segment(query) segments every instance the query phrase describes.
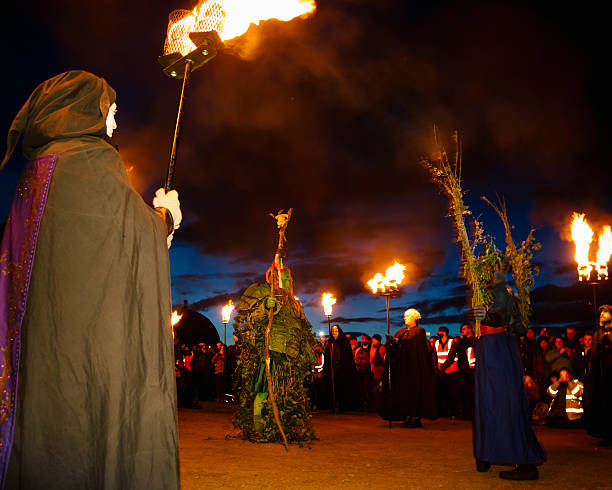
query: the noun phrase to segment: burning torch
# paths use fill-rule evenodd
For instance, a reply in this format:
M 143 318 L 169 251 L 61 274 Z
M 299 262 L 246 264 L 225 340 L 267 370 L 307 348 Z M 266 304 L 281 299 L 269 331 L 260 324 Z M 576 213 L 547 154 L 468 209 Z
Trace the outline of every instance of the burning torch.
M 174 329 L 175 329 L 176 324 L 180 321 L 183 315 L 181 314 L 179 315 L 177 311 L 173 309 L 171 317 L 171 323 L 173 339 L 174 339 L 175 333 Z
M 229 323 L 232 312 L 233 311 L 235 307 L 231 299 L 227 302 L 229 303 L 222 307 L 222 319 L 224 326 L 224 345 L 227 345 L 226 338 L 227 328 L 227 324 Z
M 333 306 L 336 302 L 336 300 L 331 293 L 323 293 L 322 298 L 322 303 L 325 315 L 327 316 L 328 322 L 328 326 L 331 335 L 331 319 Z
M 386 297 L 386 318 L 387 334 L 391 333 L 390 332 L 389 303 L 389 298 L 399 294 L 399 286 L 404 278 L 404 271 L 406 266 L 401 264 L 396 261 L 393 265 L 387 268 L 384 276 L 380 273 L 376 273 L 374 277 L 368 281 L 368 285 L 374 294 Z
M 182 9 L 173 11 L 169 16 L 169 23 L 164 48 L 164 54 L 158 58 L 165 74 L 171 78 L 183 80 L 182 84 L 172 145 L 165 186 L 166 193 L 172 189 L 176 156 L 179 140 L 184 101 L 191 73 L 213 59 L 224 46 L 224 41 L 238 37 L 245 33 L 252 23 L 258 24 L 261 20 L 274 19 L 286 21 L 312 12 L 316 9 L 314 0 L 260 0 L 256 2 L 249 0 L 201 0 L 192 11 Z
M 602 282 L 608 280 L 608 269 L 607 265 L 612 254 L 612 228 L 608 225 L 604 226 L 603 231 L 599 236 L 598 241 L 599 248 L 596 257 L 595 261 L 590 260 L 589 253 L 594 234 L 591 228 L 586 221 L 584 214 L 574 213 L 572 218 L 571 229 L 572 238 L 575 244 L 575 251 L 574 258 L 577 264 L 578 281 L 592 285 L 593 291 L 593 303 L 595 314 L 596 324 L 597 322 L 597 307 L 596 286 Z
M 376 273 L 374 277 L 368 281 L 368 285 L 374 294 L 386 297 L 386 316 L 387 336 L 390 332 L 389 298 L 399 294 L 399 286 L 404 278 L 404 274 L 405 266 L 395 261 L 393 265 L 387 268 L 384 276 L 380 273 Z M 388 388 L 390 400 L 392 399 L 391 396 L 392 377 L 391 372 L 391 363 L 389 360 L 388 373 Z M 389 428 L 392 428 L 392 424 L 391 401 L 389 404 Z
M 324 313 L 327 317 L 328 321 L 328 328 L 329 332 L 328 343 L 330 355 L 330 364 L 332 387 L 332 403 L 334 415 L 338 412 L 336 410 L 335 387 L 334 373 L 333 350 L 333 346 L 331 343 L 333 340 L 331 329 L 331 319 L 333 306 L 336 302 L 336 300 L 331 293 L 323 293 L 322 298 L 322 302 Z

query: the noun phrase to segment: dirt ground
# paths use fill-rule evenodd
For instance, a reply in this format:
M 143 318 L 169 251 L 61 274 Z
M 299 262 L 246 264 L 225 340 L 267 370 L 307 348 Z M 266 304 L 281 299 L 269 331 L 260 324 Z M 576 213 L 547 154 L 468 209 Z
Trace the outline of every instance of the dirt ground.
M 202 409 L 179 409 L 179 428 L 182 490 L 192 490 L 217 488 L 312 489 L 426 489 L 439 488 L 484 489 L 501 488 L 612 489 L 612 448 L 600 448 L 583 430 L 536 427 L 538 438 L 548 453 L 548 461 L 540 467 L 540 480 L 530 482 L 511 482 L 499 479 L 498 472 L 508 467 L 494 466 L 486 473 L 477 473 L 472 453 L 471 422 L 458 420 L 453 423 L 447 419 L 424 421 L 423 429 L 402 429 L 397 422 L 390 430 L 387 423 L 374 414 L 353 413 L 338 415 L 322 412 L 313 414 L 315 429 L 319 439 L 306 446 L 291 445 L 287 453 L 281 444 L 254 444 L 232 436 L 231 416 L 235 407 L 205 403 Z

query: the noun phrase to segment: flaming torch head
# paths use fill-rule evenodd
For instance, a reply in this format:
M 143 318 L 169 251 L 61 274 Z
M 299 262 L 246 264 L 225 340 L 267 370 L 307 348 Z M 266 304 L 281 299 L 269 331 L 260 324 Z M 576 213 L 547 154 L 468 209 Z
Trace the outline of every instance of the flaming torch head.
M 225 305 L 222 309 L 222 319 L 223 323 L 228 323 L 230 319 L 232 311 L 233 311 L 235 307 L 231 299 L 230 299 L 227 305 Z
M 598 278 L 598 280 L 608 280 L 608 269 L 607 265 L 612 254 L 612 231 L 610 226 L 605 226 L 603 233 L 599 237 L 599 248 L 596 259 L 596 267 Z
M 393 265 L 387 268 L 385 275 L 386 281 L 389 288 L 396 288 L 400 285 L 404 278 L 404 271 L 407 267 L 401 264 L 396 261 Z
M 174 327 L 181 319 L 183 315 L 179 315 L 176 310 L 174 311 L 172 311 L 171 322 L 172 327 Z
M 336 299 L 333 297 L 332 293 L 323 293 L 322 298 L 322 303 L 324 310 L 325 315 L 327 316 L 331 316 L 332 314 L 333 305 L 336 303 Z
M 396 261 L 393 265 L 387 268 L 384 276 L 380 273 L 376 273 L 374 277 L 368 281 L 368 285 L 374 294 L 380 293 L 381 294 L 397 292 L 400 285 L 405 277 L 404 272 L 406 266 L 401 264 Z
M 312 13 L 316 7 L 314 0 L 233 0 L 201 0 L 192 11 L 182 9 L 174 11 L 170 14 L 166 40 L 164 46 L 164 55 L 160 61 L 164 65 L 162 59 L 172 57 L 172 62 L 191 53 L 204 44 L 207 38 L 216 38 L 211 47 L 219 48 L 223 41 L 240 36 L 245 33 L 251 24 L 259 24 L 261 20 L 276 19 L 285 21 Z M 214 55 L 208 55 L 210 60 Z
M 379 291 L 382 292 L 384 291 L 384 278 L 382 274 L 380 273 L 376 273 L 374 277 L 368 281 L 368 285 L 371 289 L 374 294 L 378 293 Z
M 589 252 L 590 244 L 593 239 L 593 231 L 585 220 L 585 215 L 583 214 L 574 213 L 571 228 L 572 238 L 575 244 L 575 253 L 574 257 L 577 264 L 577 268 L 580 281 L 588 281 L 589 279 L 592 268 L 592 264 L 589 260 Z

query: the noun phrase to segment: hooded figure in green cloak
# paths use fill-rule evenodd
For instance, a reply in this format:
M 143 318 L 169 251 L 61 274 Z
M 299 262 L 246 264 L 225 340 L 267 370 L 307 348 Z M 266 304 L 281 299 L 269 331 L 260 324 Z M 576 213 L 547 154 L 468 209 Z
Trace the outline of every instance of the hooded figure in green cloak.
M 3 286 L 0 305 L 10 312 L 2 317 L 3 338 L 2 386 L 16 386 L 15 393 L 2 398 L 0 421 L 8 426 L 1 436 L 5 489 L 179 489 L 179 474 L 173 344 L 170 324 L 171 306 L 167 238 L 181 220 L 176 193 L 158 193 L 155 203 L 167 209 L 153 210 L 130 185 L 123 161 L 109 139 L 114 129 L 115 91 L 102 79 L 84 71 L 67 71 L 39 85 L 18 114 L 10 129 L 4 166 L 21 136 L 24 155 L 30 160 L 18 186 L 2 244 L 2 273 L 11 282 Z M 14 244 L 21 233 L 26 253 L 21 255 Z M 44 177 L 31 170 L 32 165 L 47 165 Z M 19 215 L 25 205 L 33 203 L 31 214 Z

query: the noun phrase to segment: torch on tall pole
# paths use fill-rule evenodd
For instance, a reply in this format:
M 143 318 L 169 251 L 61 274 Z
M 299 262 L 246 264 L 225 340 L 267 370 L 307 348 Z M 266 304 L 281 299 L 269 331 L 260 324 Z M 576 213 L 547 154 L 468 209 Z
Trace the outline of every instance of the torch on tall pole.
M 222 309 L 222 319 L 224 326 L 224 344 L 227 345 L 227 325 L 229 322 L 231 317 L 231 313 L 232 313 L 235 307 L 231 299 L 230 299 L 228 303 Z
M 382 273 L 376 273 L 374 277 L 368 281 L 368 285 L 373 293 L 386 298 L 386 323 L 387 335 L 390 335 L 390 297 L 399 295 L 399 286 L 404 278 L 404 271 L 406 267 L 396 261 L 393 265 L 387 268 L 384 277 Z M 392 384 L 391 361 L 389 356 L 388 369 L 388 379 L 389 413 L 389 428 L 392 428 Z M 390 356 L 391 348 L 387 349 L 387 355 Z
M 324 310 L 325 315 L 327 316 L 328 322 L 328 343 L 330 355 L 330 367 L 332 386 L 332 405 L 333 413 L 336 414 L 337 412 L 336 406 L 335 387 L 334 371 L 333 352 L 333 347 L 332 343 L 333 338 L 331 330 L 331 319 L 333 306 L 336 302 L 336 300 L 331 293 L 323 293 L 322 298 L 322 303 Z
M 207 18 L 196 23 L 193 13 L 185 10 L 177 10 L 170 13 L 167 35 L 164 47 L 164 54 L 158 58 L 164 74 L 174 79 L 182 79 L 182 83 L 168 167 L 164 189 L 167 192 L 173 188 L 174 173 L 187 91 L 192 71 L 196 70 L 215 57 L 223 44 L 216 30 L 207 30 L 203 32 L 197 32 L 203 26 L 219 26 L 219 20 L 214 18 Z
M 597 286 L 608 280 L 608 269 L 607 265 L 612 254 L 612 228 L 608 225 L 604 226 L 603 231 L 599 236 L 598 241 L 599 248 L 594 262 L 589 257 L 590 245 L 593 240 L 594 233 L 586 221 L 584 214 L 574 213 L 572 218 L 571 229 L 572 238 L 575 244 L 575 253 L 574 258 L 577 264 L 578 281 L 592 286 L 595 330 L 598 326 L 597 303 Z
M 224 45 L 224 41 L 239 37 L 244 34 L 252 23 L 257 24 L 262 20 L 271 19 L 286 21 L 311 14 L 316 8 L 314 0 L 295 0 L 278 2 L 274 5 L 257 8 L 253 6 L 253 0 L 234 0 L 230 2 L 223 0 L 208 1 L 200 0 L 192 10 L 179 9 L 170 13 L 166 39 L 164 46 L 164 54 L 158 58 L 165 74 L 171 78 L 183 80 L 165 186 L 166 193 L 173 187 L 174 170 L 180 135 L 180 129 L 185 99 L 191 73 L 215 57 L 217 53 Z

